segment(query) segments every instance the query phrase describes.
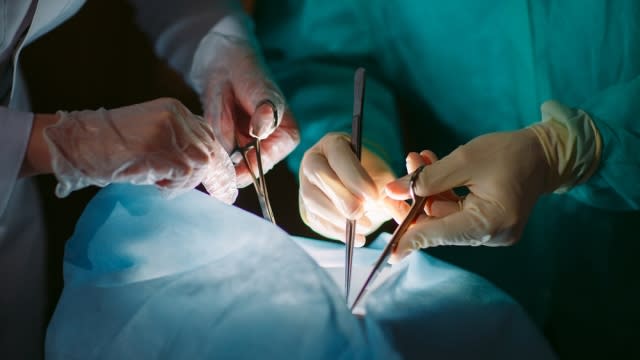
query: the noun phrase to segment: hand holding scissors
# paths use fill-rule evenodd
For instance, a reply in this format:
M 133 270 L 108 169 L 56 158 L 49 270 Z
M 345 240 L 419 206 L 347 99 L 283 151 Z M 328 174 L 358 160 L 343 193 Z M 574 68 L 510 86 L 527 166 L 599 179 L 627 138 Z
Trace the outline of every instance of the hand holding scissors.
M 390 260 L 395 253 L 400 241 L 407 231 L 417 220 L 420 217 L 433 212 L 433 205 L 438 203 L 439 211 L 451 211 L 441 204 L 458 204 L 458 197 L 451 190 L 429 197 L 416 195 L 415 189 L 418 178 L 427 164 L 430 164 L 435 155 L 430 152 L 424 152 L 419 155 L 411 152 L 407 158 L 407 168 L 410 173 L 408 190 L 412 203 L 407 212 L 405 217 L 400 221 L 389 242 L 385 247 L 370 272 L 351 306 L 352 311 L 363 298 L 387 262 L 395 262 Z
M 276 222 L 271 205 L 264 175 L 265 173 L 263 166 L 263 158 L 261 146 L 261 138 L 250 131 L 251 136 L 254 140 L 241 145 L 239 140 L 236 136 L 236 148 L 232 154 L 232 160 L 238 161 L 238 153 L 241 158 L 254 185 L 263 217 L 275 224 Z M 273 128 L 277 127 L 277 108 L 269 100 L 265 100 L 256 107 L 256 113 L 260 114 L 270 111 L 273 115 Z M 252 163 L 249 158 L 250 153 L 255 158 L 256 170 L 252 170 Z

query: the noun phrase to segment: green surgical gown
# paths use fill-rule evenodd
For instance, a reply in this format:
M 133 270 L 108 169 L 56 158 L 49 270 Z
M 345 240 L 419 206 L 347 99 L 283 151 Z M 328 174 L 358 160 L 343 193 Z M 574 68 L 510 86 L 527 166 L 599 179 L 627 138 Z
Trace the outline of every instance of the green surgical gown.
M 468 0 L 431 1 L 427 0 L 274 0 L 257 3 L 256 30 L 266 58 L 300 126 L 301 144 L 287 161 L 296 173 L 304 151 L 329 131 L 350 131 L 354 69 L 362 65 L 368 70 L 364 120 L 364 144 L 390 163 L 402 175 L 405 153 L 429 148 L 442 156 L 475 137 L 490 132 L 519 129 L 540 120 L 540 104 L 553 98 L 568 106 L 582 109 L 591 115 L 603 139 L 602 159 L 598 171 L 585 183 L 564 194 L 549 194 L 540 198 L 519 243 L 509 248 L 435 248 L 430 253 L 483 275 L 521 302 L 547 335 L 561 357 L 574 358 L 610 357 L 638 353 L 635 344 L 640 338 L 640 270 L 640 237 L 637 230 L 640 225 L 640 0 L 512 0 L 508 1 Z

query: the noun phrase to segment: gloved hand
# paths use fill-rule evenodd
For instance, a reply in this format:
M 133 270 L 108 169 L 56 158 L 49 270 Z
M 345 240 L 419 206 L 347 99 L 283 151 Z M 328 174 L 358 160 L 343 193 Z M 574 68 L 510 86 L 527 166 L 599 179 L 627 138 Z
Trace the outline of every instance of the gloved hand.
M 228 153 L 232 153 L 238 145 L 244 146 L 255 138 L 261 139 L 261 151 L 264 170 L 267 171 L 291 152 L 299 142 L 299 135 L 297 126 L 286 106 L 284 98 L 277 86 L 269 77 L 266 68 L 259 54 L 258 46 L 247 30 L 246 17 L 236 14 L 225 17 L 203 38 L 195 54 L 190 77 L 196 89 L 201 95 L 205 111 L 205 118 L 211 125 L 217 138 Z M 238 185 L 243 188 L 252 182 L 245 163 L 239 158 L 234 158 Z M 251 168 L 256 169 L 254 155 L 248 155 L 249 160 L 253 163 Z
M 596 169 L 600 154 L 601 142 L 599 134 L 594 124 L 587 114 L 581 111 L 569 109 L 554 101 L 549 101 L 542 105 L 543 122 L 519 131 L 495 133 L 481 136 L 460 147 L 444 158 L 424 168 L 417 181 L 416 193 L 421 196 L 427 196 L 460 186 L 466 186 L 470 192 L 460 203 L 459 210 L 451 213 L 451 204 L 445 205 L 446 211 L 421 219 L 404 235 L 390 261 L 397 262 L 415 249 L 441 245 L 499 246 L 512 244 L 519 239 L 531 211 L 539 196 L 557 189 L 564 190 L 587 179 Z M 396 199 L 408 198 L 409 175 L 385 186 L 387 194 Z
M 328 238 L 345 241 L 346 219 L 357 219 L 355 246 L 363 246 L 365 242 L 365 235 L 371 233 L 394 215 L 394 211 L 400 212 L 406 204 L 402 201 L 394 201 L 385 196 L 383 189 L 384 185 L 395 179 L 395 175 L 385 162 L 366 148 L 362 148 L 362 162 L 358 161 L 350 146 L 350 136 L 340 133 L 329 133 L 305 153 L 300 168 L 299 208 L 303 221 L 315 231 Z
M 199 117 L 194 115 L 178 101 L 173 99 L 158 99 L 149 102 L 110 110 L 58 112 L 60 120 L 56 124 L 45 129 L 44 136 L 49 148 L 53 171 L 59 182 L 56 188 L 56 195 L 63 198 L 73 191 L 90 185 L 105 186 L 111 183 L 155 184 L 169 196 L 191 189 L 202 183 L 210 194 L 227 203 L 232 203 L 237 195 L 233 166 L 228 155 L 215 140 L 211 128 Z
M 459 210 L 461 198 L 455 194 L 451 189 L 442 193 L 431 196 L 427 199 L 424 208 L 424 213 L 423 217 L 427 216 L 434 217 L 443 217 Z M 406 166 L 408 174 L 411 174 L 420 167 L 432 164 L 438 160 L 437 156 L 432 151 L 424 150 L 418 154 L 414 152 L 409 153 L 406 159 Z M 395 218 L 396 222 L 401 223 L 411 207 L 402 201 L 403 206 L 398 209 L 395 213 L 400 213 L 401 218 Z M 394 194 L 394 197 L 404 198 L 404 196 L 398 196 Z

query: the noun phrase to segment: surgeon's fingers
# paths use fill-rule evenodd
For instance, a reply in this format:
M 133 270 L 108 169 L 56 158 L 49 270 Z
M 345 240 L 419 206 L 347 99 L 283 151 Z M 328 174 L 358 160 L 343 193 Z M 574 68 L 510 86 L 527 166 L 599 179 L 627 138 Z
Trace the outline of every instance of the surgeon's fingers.
M 435 161 L 437 161 L 437 156 L 432 152 L 428 150 L 423 150 L 420 154 L 416 152 L 410 152 L 405 159 L 407 172 L 409 177 L 415 171 L 422 166 L 429 165 Z M 408 183 L 406 187 L 397 186 L 393 185 L 396 181 L 385 187 L 385 191 L 388 196 L 394 199 L 399 200 L 409 199 L 411 197 Z
M 381 202 L 386 212 L 393 218 L 396 223 L 401 223 L 407 215 L 410 209 L 410 205 L 406 201 L 410 196 L 408 191 L 402 194 L 394 194 L 393 198 L 387 195 L 383 197 Z M 425 159 L 417 153 L 412 152 L 407 155 L 406 162 L 406 168 L 408 173 L 411 173 L 421 166 L 425 164 Z M 436 157 L 434 153 L 432 157 Z
M 461 206 L 459 201 L 453 201 L 440 195 L 428 197 L 424 209 L 426 215 L 434 217 L 443 217 L 461 210 Z M 387 196 L 382 200 L 386 211 L 397 223 L 401 223 L 408 214 L 410 210 L 410 205 L 406 202 L 402 200 L 396 200 Z
M 467 170 L 469 164 L 465 163 L 469 157 L 466 153 L 467 151 L 459 148 L 447 156 L 425 167 L 420 173 L 417 180 L 415 189 L 418 196 L 427 196 L 444 192 L 454 188 L 467 185 L 470 179 L 470 175 Z M 407 175 L 387 185 L 385 189 L 390 196 L 395 196 L 407 191 L 410 183 L 411 175 Z
M 444 181 L 448 183 L 464 184 L 467 180 L 445 179 L 437 174 L 431 174 L 434 172 L 445 170 L 449 171 L 447 167 L 454 165 L 453 161 L 446 161 L 444 167 L 441 165 L 447 158 L 438 161 L 437 158 L 433 152 L 427 150 L 420 153 L 420 155 L 425 162 L 419 166 L 426 165 L 420 173 L 416 185 L 416 195 L 423 196 L 429 196 L 435 194 L 429 190 L 427 192 L 423 191 L 425 188 L 424 184 L 430 184 L 429 181 Z M 411 173 L 386 185 L 385 190 L 386 194 L 392 198 L 397 199 L 407 199 L 410 195 L 410 187 L 412 174 Z M 455 185 L 447 189 L 440 183 L 436 183 L 432 188 L 438 190 L 438 194 L 452 201 L 457 201 L 458 197 L 452 190 Z M 416 167 L 413 170 L 417 169 L 416 165 L 419 163 L 416 153 L 410 153 L 407 158 L 407 166 Z M 433 178 L 437 180 L 430 180 Z
M 314 151 L 308 151 L 304 156 L 300 171 L 300 176 L 305 178 L 311 183 L 321 190 L 331 201 L 343 217 L 351 219 L 356 219 L 361 216 L 364 210 L 363 207 L 364 198 L 351 192 L 344 184 L 330 165 L 327 159 L 321 153 Z
M 346 232 L 346 220 L 342 227 L 337 226 L 325 219 L 320 215 L 310 210 L 303 202 L 302 197 L 299 197 L 299 206 L 301 218 L 305 224 L 324 237 L 345 242 Z M 356 233 L 354 246 L 359 247 L 364 246 L 366 239 L 360 228 L 356 224 Z
M 435 195 L 429 197 L 425 205 L 425 213 L 430 216 L 440 217 L 448 215 L 460 210 L 458 203 L 459 198 L 451 189 L 442 193 Z M 424 150 L 419 153 L 413 152 L 409 153 L 406 158 L 406 165 L 408 173 L 413 173 L 421 166 L 428 165 L 438 160 L 437 156 L 432 151 Z M 406 199 L 410 197 L 410 192 L 408 188 L 403 189 L 399 192 L 391 192 L 387 189 L 385 189 L 389 197 L 390 201 L 398 201 L 402 199 Z M 401 222 L 409 211 L 409 205 L 400 206 L 394 203 L 396 211 L 393 216 L 397 222 Z
M 446 216 L 452 214 L 456 212 L 461 211 L 461 204 L 458 200 L 454 201 L 447 198 L 440 194 L 429 197 L 428 198 L 424 208 L 427 215 L 433 217 L 437 218 Z
M 268 137 L 261 141 L 261 157 L 263 168 L 265 174 L 288 155 L 299 143 L 299 134 L 295 125 L 288 121 L 283 123 Z M 242 188 L 252 183 L 252 180 L 247 165 L 238 154 L 234 160 L 238 187 Z M 247 158 L 251 164 L 251 169 L 257 177 L 257 171 L 256 152 L 254 147 L 247 152 Z
M 248 67 L 234 73 L 233 82 L 237 97 L 238 103 L 252 115 L 249 124 L 249 132 L 253 137 L 264 139 L 271 135 L 278 127 L 282 121 L 283 116 L 285 112 L 286 104 L 284 97 L 275 83 L 264 72 L 258 62 L 247 62 Z
M 424 150 L 419 153 L 414 152 L 410 152 L 405 159 L 406 163 L 407 172 L 410 174 L 414 172 L 418 167 L 425 165 L 429 165 L 438 160 L 437 156 L 432 151 L 428 150 Z
M 445 245 L 472 246 L 486 245 L 491 246 L 498 246 L 509 245 L 511 238 L 497 237 L 491 235 L 498 233 L 499 220 L 490 214 L 495 214 L 494 204 L 486 202 L 470 193 L 463 202 L 462 210 L 441 218 L 428 217 L 420 220 L 406 232 L 400 240 L 398 245 L 390 259 L 390 263 L 396 263 L 416 249 Z
M 327 221 L 337 227 L 344 227 L 346 222 L 346 218 L 336 210 L 335 206 L 331 200 L 315 185 L 309 181 L 308 177 L 301 177 L 300 182 L 300 192 L 301 206 L 304 206 L 308 211 L 317 214 Z M 371 221 L 367 218 L 363 216 L 358 219 L 359 226 L 366 228 L 372 227 Z
M 346 188 L 352 193 L 363 199 L 377 199 L 378 195 L 378 189 L 375 183 L 371 177 L 361 164 L 361 161 L 357 158 L 350 145 L 350 138 L 343 134 L 336 133 L 325 136 L 320 142 L 319 149 L 326 158 L 330 166 Z
M 460 199 L 452 190 L 448 190 L 441 193 L 429 197 L 425 206 L 425 211 L 428 216 L 437 217 L 443 217 L 461 210 L 459 199 Z M 418 166 L 426 165 L 430 165 L 438 160 L 437 154 L 429 150 L 424 150 L 419 153 L 419 158 L 423 162 Z M 408 159 L 406 163 L 410 163 Z
M 422 166 L 430 165 L 439 160 L 436 154 L 429 150 L 424 150 L 419 153 L 411 152 L 406 156 L 406 166 L 408 174 L 411 174 Z M 402 187 L 390 187 L 385 189 L 390 196 L 397 199 L 405 199 L 410 196 L 410 192 L 408 186 L 406 188 Z M 457 201 L 457 197 L 452 190 L 448 190 L 441 193 L 443 197 L 452 201 Z
M 272 101 L 268 99 L 264 99 L 257 103 L 250 121 L 249 133 L 252 136 L 259 139 L 265 139 L 275 131 L 280 122 L 280 118 L 282 117 L 284 109 L 284 105 L 280 106 L 279 110 Z
M 401 223 L 408 213 L 410 209 L 410 205 L 403 200 L 396 200 L 391 198 L 385 195 L 380 202 L 384 208 L 384 211 L 397 223 Z

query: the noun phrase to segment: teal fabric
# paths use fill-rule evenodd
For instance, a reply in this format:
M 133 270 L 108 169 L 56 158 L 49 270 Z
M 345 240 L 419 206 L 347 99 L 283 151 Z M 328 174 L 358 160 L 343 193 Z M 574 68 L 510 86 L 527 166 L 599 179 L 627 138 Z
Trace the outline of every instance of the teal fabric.
M 636 260 L 639 248 L 637 230 L 640 219 L 640 83 L 640 2 L 634 0 L 606 1 L 594 0 L 524 0 L 502 1 L 453 0 L 443 1 L 402 0 L 390 1 L 372 0 L 276 0 L 258 3 L 256 29 L 269 63 L 299 123 L 302 135 L 301 144 L 288 161 L 296 173 L 303 153 L 328 131 L 348 130 L 350 121 L 353 72 L 358 65 L 368 68 L 364 136 L 402 174 L 405 153 L 410 150 L 432 149 L 441 156 L 480 134 L 521 128 L 540 120 L 540 103 L 553 98 L 568 106 L 585 110 L 592 116 L 603 138 L 602 162 L 591 180 L 562 195 L 542 196 L 519 243 L 511 248 L 443 248 L 428 251 L 487 277 L 519 300 L 546 331 L 562 358 L 627 355 L 638 335 L 640 288 Z
M 301 135 L 301 143 L 288 159 L 289 166 L 296 172 L 305 150 L 314 144 L 327 132 L 351 132 L 351 117 L 353 106 L 353 79 L 355 70 L 360 66 L 367 68 L 363 142 L 367 147 L 388 161 L 400 173 L 404 172 L 404 158 L 397 155 L 402 153 L 402 141 L 394 95 L 390 83 L 380 76 L 384 74 L 375 57 L 378 46 L 375 38 L 369 36 L 368 20 L 355 15 L 360 4 L 353 2 L 326 4 L 319 2 L 275 1 L 274 3 L 258 2 L 257 32 L 267 60 L 297 119 Z

